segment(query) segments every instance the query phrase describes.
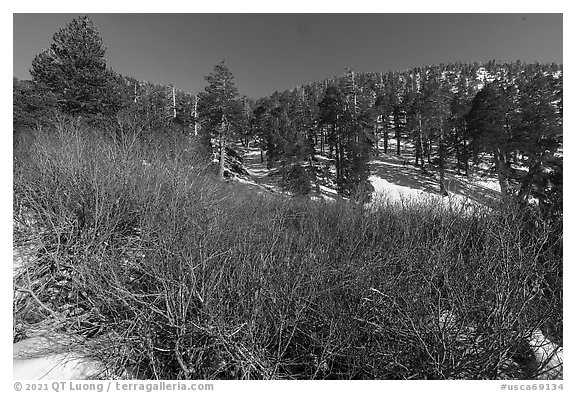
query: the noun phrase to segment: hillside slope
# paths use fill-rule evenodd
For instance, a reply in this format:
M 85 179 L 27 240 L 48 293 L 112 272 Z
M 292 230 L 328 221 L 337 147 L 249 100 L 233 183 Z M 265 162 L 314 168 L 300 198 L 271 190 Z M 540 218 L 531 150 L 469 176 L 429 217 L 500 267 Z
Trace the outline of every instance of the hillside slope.
M 374 192 L 372 196 L 372 204 L 385 202 L 401 203 L 409 200 L 415 202 L 422 201 L 462 206 L 473 205 L 488 206 L 498 200 L 499 194 L 499 186 L 495 175 L 487 170 L 479 171 L 473 175 L 468 176 L 459 175 L 453 170 L 446 170 L 446 185 L 449 193 L 448 197 L 442 197 L 439 192 L 439 187 L 437 177 L 432 171 L 425 171 L 411 164 L 405 156 L 391 153 L 372 156 L 369 163 L 371 174 L 369 179 L 374 188 Z M 246 177 L 236 177 L 241 182 L 262 189 L 273 192 L 281 192 L 279 169 L 278 164 L 273 164 L 269 169 L 266 154 L 262 155 L 257 148 L 243 149 L 243 164 L 250 176 Z M 333 163 L 328 176 L 319 176 L 312 180 L 312 197 L 331 200 L 337 197 L 334 183 L 329 177 L 334 175 Z M 316 155 L 314 164 L 317 173 L 321 173 L 332 160 L 325 156 Z M 303 162 L 304 167 L 310 166 Z

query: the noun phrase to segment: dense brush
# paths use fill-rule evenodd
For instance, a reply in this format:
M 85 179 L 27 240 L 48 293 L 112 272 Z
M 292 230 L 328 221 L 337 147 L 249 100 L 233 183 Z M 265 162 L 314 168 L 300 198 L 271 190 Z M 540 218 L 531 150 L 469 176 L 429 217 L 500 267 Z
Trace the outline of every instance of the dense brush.
M 561 341 L 562 333 L 562 224 L 546 222 L 524 208 L 510 204 L 491 210 L 478 208 L 469 214 L 416 202 L 402 206 L 384 204 L 372 211 L 344 201 L 329 203 L 257 193 L 241 185 L 220 181 L 193 150 L 194 142 L 184 138 L 150 147 L 136 138 L 108 138 L 77 124 L 71 124 L 56 133 L 41 133 L 15 150 L 14 177 L 15 249 L 31 250 L 15 280 L 15 321 L 20 335 L 40 324 L 98 340 L 97 356 L 114 368 L 131 367 L 140 377 L 164 379 L 187 378 L 305 378 L 376 379 L 531 378 L 523 346 L 527 330 L 542 328 Z

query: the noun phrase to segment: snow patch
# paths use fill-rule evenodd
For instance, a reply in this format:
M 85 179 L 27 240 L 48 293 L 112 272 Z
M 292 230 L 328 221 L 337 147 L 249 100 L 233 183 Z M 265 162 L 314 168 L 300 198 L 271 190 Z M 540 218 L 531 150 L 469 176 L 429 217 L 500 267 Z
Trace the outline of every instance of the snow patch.
M 375 175 L 370 175 L 369 180 L 372 184 L 374 188 L 374 196 L 381 198 L 383 197 L 392 201 L 399 202 L 403 200 L 407 197 L 418 198 L 425 192 L 420 190 L 404 186 L 397 185 Z
M 553 343 L 544 335 L 540 329 L 536 329 L 532 334 L 529 341 L 529 344 L 535 356 L 536 361 L 539 366 L 540 373 L 537 379 L 543 379 L 547 380 L 552 379 L 563 379 L 563 348 Z
M 53 334 L 49 336 L 43 336 L 28 338 L 13 344 L 13 378 L 29 380 L 47 379 L 51 380 L 62 379 L 78 380 L 95 378 L 105 373 L 106 369 L 103 363 L 79 353 L 69 352 L 60 352 L 57 347 L 64 347 L 71 344 L 70 338 L 60 335 Z
M 446 196 L 405 186 L 401 186 L 390 182 L 375 175 L 370 175 L 369 180 L 375 189 L 370 202 L 365 206 L 369 209 L 373 209 L 385 204 L 390 203 L 398 205 L 403 205 L 413 203 L 421 203 L 433 206 L 441 206 L 445 208 L 455 209 L 464 214 L 469 214 L 482 205 L 477 202 L 465 196 L 451 192 Z

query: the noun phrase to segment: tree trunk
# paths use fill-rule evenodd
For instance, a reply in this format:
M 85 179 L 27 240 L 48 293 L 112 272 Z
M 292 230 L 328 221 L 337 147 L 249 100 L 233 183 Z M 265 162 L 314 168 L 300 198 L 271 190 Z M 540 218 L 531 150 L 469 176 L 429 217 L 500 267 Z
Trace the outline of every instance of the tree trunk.
M 221 126 L 221 131 L 219 140 L 220 150 L 219 171 L 219 175 L 222 180 L 224 177 L 225 164 L 226 148 L 226 144 L 225 135 L 226 125 L 225 120 L 223 120 Z
M 388 128 L 387 124 L 385 124 L 383 130 L 383 135 L 384 153 L 387 154 L 388 152 Z
M 376 156 L 379 156 L 380 152 L 379 151 L 379 147 L 378 128 L 378 124 L 377 122 L 374 126 L 374 134 L 375 148 L 375 152 Z
M 175 119 L 177 116 L 176 105 L 175 88 L 176 87 L 172 86 L 172 92 L 173 110 L 173 118 Z
M 336 152 L 335 159 L 336 179 L 337 188 L 339 187 L 340 181 L 340 162 L 339 157 L 340 159 L 339 152 L 339 147 L 337 142 L 335 148 Z
M 195 95 L 194 108 L 194 112 L 193 116 L 194 120 L 194 135 L 197 136 L 198 136 L 198 114 L 197 110 L 198 102 L 198 97 L 199 96 Z
M 497 174 L 502 196 L 507 196 L 509 193 L 509 189 L 508 172 L 506 163 L 505 158 L 499 148 L 494 153 L 494 157 Z
M 443 124 L 441 124 L 440 134 L 439 141 L 439 174 L 440 192 L 442 196 L 447 196 L 448 194 L 445 183 L 445 154 L 444 137 Z
M 467 141 L 467 128 L 468 126 L 466 121 L 464 121 L 463 126 L 463 134 L 462 143 L 463 141 L 462 151 L 464 166 L 464 175 L 468 177 L 469 175 L 469 147 Z
M 522 179 L 522 183 L 519 192 L 518 196 L 521 201 L 526 202 L 529 198 L 532 187 L 534 177 L 540 168 L 540 164 L 538 162 L 537 164 L 530 166 L 527 175 Z
M 469 175 L 469 162 L 468 151 L 468 147 L 466 139 L 463 139 L 462 155 L 462 159 L 464 166 L 464 175 L 467 176 Z
M 454 133 L 454 149 L 456 160 L 456 164 L 457 174 L 460 175 L 461 173 L 461 154 L 460 150 L 459 141 L 458 131 L 456 127 L 453 129 Z
M 343 165 L 342 160 L 344 155 L 343 150 L 339 129 L 335 129 L 336 133 L 335 153 L 336 173 L 336 183 L 338 192 L 341 196 L 343 177 Z
M 219 170 L 219 174 L 220 178 L 224 179 L 225 159 L 225 144 L 222 137 L 220 139 L 220 151 Z
M 445 172 L 444 165 L 442 162 L 440 165 L 439 174 L 439 178 L 440 192 L 442 196 L 447 196 L 449 195 L 445 184 Z
M 396 154 L 399 155 L 401 154 L 400 145 L 400 140 L 401 138 L 400 133 L 400 129 L 397 123 L 396 131 L 397 149 Z
M 416 161 L 415 165 L 418 166 L 418 161 L 420 160 L 421 167 L 425 166 L 424 165 L 423 154 L 423 148 L 422 125 L 422 121 L 420 117 L 419 116 L 418 123 L 418 133 L 416 151 Z
M 395 110 L 394 115 L 395 132 L 395 136 L 397 141 L 396 152 L 397 156 L 401 154 L 400 144 L 401 134 L 400 120 L 400 116 L 398 112 L 397 114 L 397 110 Z

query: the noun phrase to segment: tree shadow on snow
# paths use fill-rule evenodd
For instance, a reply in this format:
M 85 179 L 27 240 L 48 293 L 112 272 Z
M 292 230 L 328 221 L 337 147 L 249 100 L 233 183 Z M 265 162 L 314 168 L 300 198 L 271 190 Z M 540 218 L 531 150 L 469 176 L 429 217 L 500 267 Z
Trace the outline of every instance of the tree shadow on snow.
M 495 190 L 468 180 L 461 180 L 453 176 L 449 176 L 446 180 L 447 189 L 451 192 L 455 194 L 461 195 L 473 201 L 485 206 L 489 206 L 496 202 L 500 197 L 500 193 Z
M 429 171 L 428 175 L 422 171 L 422 169 L 413 165 L 403 156 L 396 156 L 392 154 L 383 154 L 373 158 L 370 162 L 371 173 L 395 185 L 409 188 L 437 195 L 440 195 L 439 188 L 438 175 L 437 171 Z M 475 183 L 465 178 L 460 179 L 452 171 L 446 170 L 445 183 L 447 190 L 451 193 L 462 196 L 481 205 L 489 206 L 499 199 L 499 192 L 480 184 Z
M 374 158 L 370 162 L 370 169 L 372 174 L 398 186 L 406 187 L 435 194 L 439 194 L 439 185 L 437 180 L 431 176 L 423 175 L 421 169 L 405 163 L 404 158 L 384 154 Z

